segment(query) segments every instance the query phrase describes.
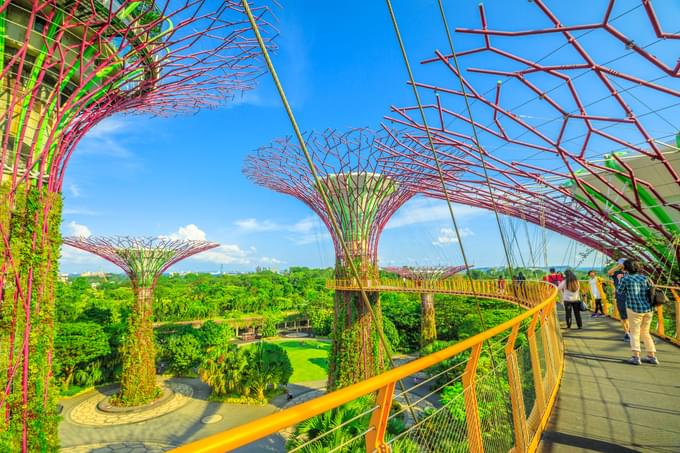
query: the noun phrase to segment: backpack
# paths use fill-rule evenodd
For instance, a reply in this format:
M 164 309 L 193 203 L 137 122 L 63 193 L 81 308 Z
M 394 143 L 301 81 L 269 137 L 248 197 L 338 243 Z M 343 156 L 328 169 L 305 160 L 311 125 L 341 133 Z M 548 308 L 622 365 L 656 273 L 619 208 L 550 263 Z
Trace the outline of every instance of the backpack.
M 668 303 L 668 299 L 663 291 L 659 289 L 648 279 L 648 301 L 652 307 L 662 306 Z
M 559 275 L 555 273 L 548 275 L 548 282 L 556 286 L 558 286 L 560 282 Z

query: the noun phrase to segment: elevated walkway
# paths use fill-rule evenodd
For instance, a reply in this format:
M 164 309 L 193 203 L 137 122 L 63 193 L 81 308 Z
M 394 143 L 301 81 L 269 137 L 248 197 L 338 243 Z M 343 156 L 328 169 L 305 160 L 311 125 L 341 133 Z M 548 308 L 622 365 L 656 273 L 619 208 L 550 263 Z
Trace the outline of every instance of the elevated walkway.
M 564 373 L 557 401 L 546 429 L 539 450 L 544 453 L 581 452 L 680 452 L 680 349 L 664 341 L 656 340 L 660 365 L 656 367 L 651 365 L 632 366 L 621 362 L 631 356 L 628 343 L 622 340 L 623 333 L 619 322 L 609 318 L 584 319 L 584 330 L 562 330 L 565 344 L 565 364 Z

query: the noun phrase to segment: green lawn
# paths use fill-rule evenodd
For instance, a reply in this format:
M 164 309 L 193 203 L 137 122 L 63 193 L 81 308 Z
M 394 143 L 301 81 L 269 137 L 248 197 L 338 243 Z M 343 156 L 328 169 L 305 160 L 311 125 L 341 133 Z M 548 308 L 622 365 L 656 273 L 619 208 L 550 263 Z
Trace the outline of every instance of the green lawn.
M 330 349 L 330 343 L 316 340 L 295 340 L 276 340 L 274 342 L 286 350 L 292 365 L 294 371 L 290 379 L 290 383 L 294 383 L 323 380 L 327 378 L 328 368 L 328 357 Z

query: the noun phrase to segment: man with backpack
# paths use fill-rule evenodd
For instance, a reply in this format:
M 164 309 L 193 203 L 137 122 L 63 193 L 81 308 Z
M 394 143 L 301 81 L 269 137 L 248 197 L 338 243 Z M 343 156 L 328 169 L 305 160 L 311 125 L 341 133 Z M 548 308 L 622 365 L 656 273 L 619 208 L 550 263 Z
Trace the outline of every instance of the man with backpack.
M 550 273 L 546 276 L 544 277 L 544 281 L 546 281 L 556 286 L 560 286 L 559 285 L 564 279 L 564 277 L 559 273 L 557 273 L 555 268 L 551 268 L 549 269 Z

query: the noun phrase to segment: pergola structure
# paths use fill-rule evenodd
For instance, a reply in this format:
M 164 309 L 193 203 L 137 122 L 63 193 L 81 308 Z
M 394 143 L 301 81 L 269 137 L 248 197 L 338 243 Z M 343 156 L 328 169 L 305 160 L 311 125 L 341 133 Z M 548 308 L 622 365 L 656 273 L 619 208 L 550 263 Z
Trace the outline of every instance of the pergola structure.
M 651 1 L 643 0 L 632 8 L 614 0 L 593 6 L 591 13 L 600 15 L 594 23 L 581 23 L 583 14 L 576 14 L 570 4 L 555 4 L 552 10 L 541 0 L 522 6 L 521 15 L 536 28 L 523 29 L 490 11 L 493 20 L 488 20 L 484 5 L 479 5 L 479 28 L 455 28 L 454 42 L 465 42 L 465 49 L 435 51 L 433 57 L 422 62 L 431 81 L 417 81 L 427 124 L 421 118 L 419 106 L 395 107 L 387 120 L 404 128 L 385 141 L 383 149 L 391 157 L 385 160 L 385 172 L 406 185 L 420 187 L 426 195 L 493 210 L 540 225 L 574 239 L 609 256 L 627 256 L 641 259 L 661 274 L 676 273 L 680 249 L 680 122 L 680 60 L 680 34 L 665 31 Z M 433 144 L 440 162 L 447 191 L 442 186 L 433 153 Z
M 401 205 L 413 196 L 413 192 L 379 171 L 379 161 L 382 156 L 376 147 L 377 136 L 373 131 L 366 129 L 354 129 L 343 133 L 332 131 L 306 133 L 305 140 L 318 174 L 318 180 L 313 179 L 301 149 L 291 138 L 283 138 L 259 149 L 245 160 L 244 174 L 257 184 L 294 197 L 308 205 L 324 222 L 332 236 L 335 248 L 336 260 L 335 272 L 338 279 L 353 279 L 349 262 L 354 262 L 362 280 L 368 287 L 368 296 L 377 320 L 381 319 L 379 293 L 370 290 L 370 284 L 378 279 L 377 251 L 380 234 L 390 218 Z M 336 291 L 333 330 L 334 339 L 329 368 L 329 388 L 338 388 L 376 375 L 384 369 L 386 361 L 372 318 L 359 293 L 354 291 Z M 319 191 L 321 185 L 328 198 L 329 210 Z M 341 231 L 335 232 L 330 218 L 335 220 Z M 342 245 L 342 240 L 347 245 L 348 255 Z
M 56 403 L 50 388 L 52 360 L 54 288 L 60 244 L 61 188 L 67 163 L 78 143 L 88 131 L 104 119 L 120 111 L 163 115 L 212 107 L 252 86 L 261 71 L 260 52 L 239 1 L 211 2 L 207 0 L 125 2 L 93 0 L 47 0 L 40 2 L 9 0 L 0 7 L 0 205 L 0 286 L 1 290 L 0 335 L 0 413 L 0 445 L 8 451 L 56 450 Z M 255 11 L 268 37 L 274 35 L 266 8 Z
M 401 277 L 415 282 L 417 287 L 419 283 L 426 282 L 432 282 L 444 280 L 466 269 L 465 265 L 457 266 L 421 267 L 384 267 L 383 270 L 392 273 L 396 274 Z M 434 294 L 424 291 L 421 295 L 421 348 L 435 341 L 437 337 L 434 301 Z
M 123 236 L 119 237 L 65 237 L 64 244 L 93 253 L 121 268 L 129 276 L 134 295 L 133 307 L 129 320 L 129 331 L 122 349 L 123 363 L 120 392 L 115 399 L 122 405 L 136 406 L 147 403 L 158 395 L 158 389 L 156 383 L 155 352 L 152 316 L 153 293 L 159 276 L 174 264 L 193 255 L 216 247 L 220 244 L 205 241 L 189 240 L 176 240 L 164 238 L 138 238 Z

